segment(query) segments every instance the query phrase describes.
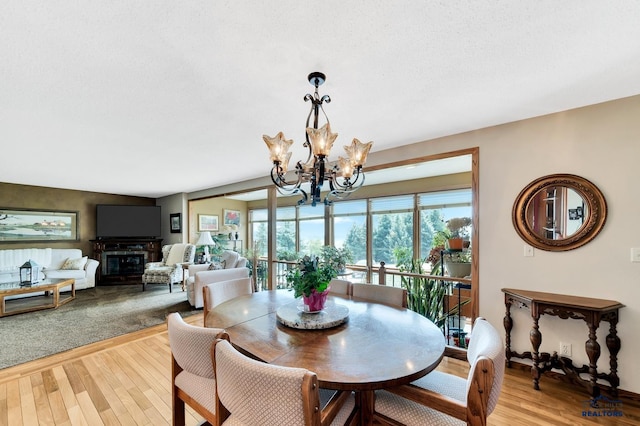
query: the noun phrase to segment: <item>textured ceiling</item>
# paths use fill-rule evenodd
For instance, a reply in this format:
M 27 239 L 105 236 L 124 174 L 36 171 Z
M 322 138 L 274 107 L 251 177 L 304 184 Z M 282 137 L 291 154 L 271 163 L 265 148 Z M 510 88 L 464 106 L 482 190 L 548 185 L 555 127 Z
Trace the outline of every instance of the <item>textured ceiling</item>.
M 374 143 L 372 152 L 434 138 L 620 98 L 640 94 L 640 2 L 587 0 L 539 1 L 339 1 L 305 2 L 297 0 L 261 1 L 3 0 L 0 4 L 0 181 L 5 182 L 154 197 L 192 191 L 268 175 L 270 167 L 262 135 L 282 131 L 296 142 L 293 159 L 303 159 L 304 124 L 309 106 L 302 97 L 313 89 L 305 79 L 312 70 L 328 74 L 320 93 L 331 95 L 332 101 L 325 109 L 338 136 L 336 147 L 348 144 L 353 137 Z

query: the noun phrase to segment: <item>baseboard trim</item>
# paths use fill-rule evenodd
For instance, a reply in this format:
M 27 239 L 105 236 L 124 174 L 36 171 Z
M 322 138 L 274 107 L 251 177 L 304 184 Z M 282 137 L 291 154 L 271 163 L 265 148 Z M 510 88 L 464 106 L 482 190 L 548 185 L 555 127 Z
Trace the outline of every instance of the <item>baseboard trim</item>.
M 552 371 L 547 371 L 542 375 L 541 380 L 545 379 L 549 379 L 574 385 L 578 384 L 575 380 L 560 372 Z M 640 394 L 639 394 L 618 388 L 618 397 L 622 399 L 627 399 L 640 404 Z M 531 365 L 517 361 L 511 360 L 511 368 L 516 368 L 527 372 L 531 372 Z M 598 383 L 601 389 L 611 395 L 611 388 L 609 385 L 602 383 Z

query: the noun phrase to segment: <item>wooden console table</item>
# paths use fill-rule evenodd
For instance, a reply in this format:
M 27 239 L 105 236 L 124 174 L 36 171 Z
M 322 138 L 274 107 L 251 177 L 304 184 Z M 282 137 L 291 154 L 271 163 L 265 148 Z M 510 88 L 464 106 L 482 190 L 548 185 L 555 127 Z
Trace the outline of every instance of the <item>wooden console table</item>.
M 501 289 L 505 296 L 506 314 L 504 318 L 504 325 L 506 333 L 506 357 L 507 367 L 511 366 L 510 357 L 531 359 L 533 363 L 531 371 L 534 389 L 539 390 L 539 380 L 540 374 L 553 368 L 560 368 L 577 382 L 584 385 L 593 398 L 601 393 L 596 380 L 601 379 L 610 382 L 612 394 L 617 395 L 617 388 L 619 384 L 619 378 L 617 374 L 617 357 L 621 344 L 616 328 L 618 320 L 618 310 L 625 306 L 617 301 L 506 288 Z M 569 358 L 560 357 L 556 354 L 538 353 L 543 338 L 538 325 L 539 317 L 544 314 L 552 315 L 564 319 L 582 319 L 587 323 L 589 330 L 588 339 L 585 343 L 585 348 L 590 364 L 579 367 L 574 366 Z M 512 305 L 519 307 L 529 307 L 533 321 L 533 327 L 530 332 L 530 340 L 532 344 L 533 352 L 518 353 L 511 350 L 511 341 L 510 336 L 513 324 L 510 311 Z M 600 345 L 597 341 L 596 331 L 601 320 L 610 323 L 609 333 L 606 338 L 606 345 L 610 354 L 610 374 L 597 373 L 597 362 L 600 355 Z M 589 373 L 589 380 L 581 379 L 579 373 Z

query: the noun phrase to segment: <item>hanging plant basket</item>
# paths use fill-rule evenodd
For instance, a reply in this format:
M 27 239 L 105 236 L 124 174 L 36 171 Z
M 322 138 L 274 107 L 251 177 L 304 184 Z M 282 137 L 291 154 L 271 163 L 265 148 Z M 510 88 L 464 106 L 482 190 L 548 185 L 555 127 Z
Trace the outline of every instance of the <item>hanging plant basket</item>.
M 463 262 L 453 262 L 445 260 L 445 267 L 450 277 L 463 278 L 471 275 L 471 263 Z

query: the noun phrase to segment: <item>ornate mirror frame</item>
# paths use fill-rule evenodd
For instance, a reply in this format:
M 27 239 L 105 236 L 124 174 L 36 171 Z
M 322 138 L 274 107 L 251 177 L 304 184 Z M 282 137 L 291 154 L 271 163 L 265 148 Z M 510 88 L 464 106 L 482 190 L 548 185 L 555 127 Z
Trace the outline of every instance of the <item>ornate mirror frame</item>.
M 593 183 L 579 176 L 568 174 L 553 174 L 536 179 L 524 188 L 517 197 L 512 210 L 512 220 L 516 231 L 523 240 L 532 246 L 547 251 L 565 251 L 577 248 L 591 241 L 602 229 L 606 220 L 607 212 L 607 207 L 605 199 L 602 193 Z M 542 191 L 557 187 L 562 187 L 574 190 L 583 200 L 585 205 L 583 223 L 573 234 L 565 238 L 555 239 L 547 238 L 533 231 L 527 219 L 527 210 L 532 200 Z

